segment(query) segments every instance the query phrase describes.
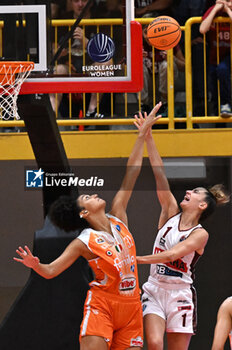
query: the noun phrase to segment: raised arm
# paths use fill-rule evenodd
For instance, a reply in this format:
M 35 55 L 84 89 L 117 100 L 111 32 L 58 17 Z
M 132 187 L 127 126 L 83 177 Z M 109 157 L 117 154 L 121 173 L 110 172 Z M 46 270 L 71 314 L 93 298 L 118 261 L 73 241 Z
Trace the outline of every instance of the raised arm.
M 204 248 L 208 240 L 208 235 L 207 231 L 201 228 L 202 229 L 197 229 L 193 231 L 189 237 L 185 240 L 179 243 L 172 248 L 163 252 L 157 254 L 144 256 L 137 256 L 137 262 L 140 264 L 148 264 L 165 263 L 172 262 L 185 256 L 195 251 L 202 255 L 204 251 Z
M 143 125 L 139 130 L 138 136 L 135 143 L 127 163 L 126 173 L 119 191 L 118 191 L 113 200 L 112 205 L 111 214 L 116 216 L 126 224 L 127 224 L 127 216 L 126 211 L 129 199 L 130 199 L 135 183 L 139 175 L 141 169 L 143 156 L 144 147 L 144 143 L 148 127 L 147 125 Z M 151 113 L 156 120 L 161 116 L 155 117 L 160 107 L 160 104 L 157 104 L 153 109 Z M 143 119 L 141 112 L 140 117 L 136 119 Z
M 204 34 L 209 31 L 214 18 L 219 11 L 223 9 L 224 6 L 223 3 L 219 2 L 217 3 L 216 3 L 214 7 L 207 17 L 204 19 L 203 20 L 200 26 L 199 30 L 201 34 Z
M 164 223 L 172 216 L 178 213 L 179 210 L 178 205 L 173 195 L 170 190 L 169 184 L 165 172 L 163 162 L 160 156 L 154 141 L 151 130 L 151 126 L 155 123 L 157 119 L 153 111 L 144 119 L 140 118 L 139 123 L 136 124 L 138 128 L 144 127 L 149 131 L 146 135 L 146 141 L 149 158 L 155 178 L 156 182 L 156 188 L 157 194 L 161 207 L 161 213 L 159 221 L 159 227 L 163 226 Z
M 26 245 L 24 248 L 20 247 L 16 250 L 17 254 L 21 257 L 21 259 L 17 258 L 13 258 L 15 261 L 20 262 L 26 266 L 32 269 L 44 278 L 49 279 L 53 278 L 60 274 L 69 267 L 73 264 L 78 257 L 83 256 L 87 259 L 90 258 L 90 253 L 88 249 L 84 243 L 78 239 L 74 239 L 67 247 L 61 255 L 55 260 L 49 264 L 44 264 L 40 263 L 40 261 L 38 257 L 33 256 L 29 248 Z
M 163 226 L 164 223 L 172 216 L 178 213 L 179 211 L 178 205 L 175 198 L 170 190 L 170 186 L 165 173 L 163 162 L 160 156 L 158 151 L 154 140 L 152 136 L 147 137 L 146 141 L 149 158 L 153 173 L 155 177 L 156 183 L 156 188 L 157 196 L 161 206 L 161 212 L 159 222 L 159 227 Z

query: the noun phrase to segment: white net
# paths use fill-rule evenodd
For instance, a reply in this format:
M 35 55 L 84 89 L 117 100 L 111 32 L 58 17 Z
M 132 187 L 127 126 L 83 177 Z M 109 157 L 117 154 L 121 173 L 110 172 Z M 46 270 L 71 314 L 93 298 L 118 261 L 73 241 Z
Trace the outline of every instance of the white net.
M 21 86 L 30 73 L 34 66 L 34 62 L 1 62 L 0 67 L 0 118 L 5 120 L 14 119 L 20 119 L 20 116 L 18 114 L 17 101 L 18 95 L 20 91 Z

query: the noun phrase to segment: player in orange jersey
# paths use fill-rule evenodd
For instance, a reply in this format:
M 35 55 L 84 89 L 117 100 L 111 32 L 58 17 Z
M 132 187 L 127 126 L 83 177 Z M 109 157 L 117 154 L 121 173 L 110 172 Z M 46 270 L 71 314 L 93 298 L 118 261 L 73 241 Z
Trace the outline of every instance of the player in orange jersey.
M 140 301 L 135 244 L 132 236 L 127 227 L 127 219 L 126 208 L 141 168 L 143 155 L 143 148 L 146 132 L 146 128 L 141 127 L 136 141 L 127 163 L 126 173 L 120 189 L 116 194 L 113 200 L 110 214 L 105 213 L 106 202 L 97 195 L 80 195 L 77 200 L 67 197 L 62 197 L 53 203 L 50 209 L 50 218 L 54 224 L 67 231 L 74 230 L 79 227 L 79 216 L 87 221 L 90 227 L 82 231 L 78 238 L 72 241 L 61 255 L 50 264 L 41 264 L 38 257 L 33 256 L 28 247 L 19 247 L 16 251 L 21 258 L 13 259 L 31 268 L 43 277 L 49 279 L 58 275 L 70 266 L 80 255 L 87 259 L 95 274 L 95 280 L 90 283 L 90 289 L 87 295 L 84 310 L 84 315 L 81 327 L 80 338 L 81 350 L 105 350 L 109 349 L 116 350 L 126 350 L 130 349 L 137 350 L 143 347 L 142 307 Z M 151 112 L 154 118 L 159 120 L 160 116 L 154 117 L 162 104 L 157 104 Z

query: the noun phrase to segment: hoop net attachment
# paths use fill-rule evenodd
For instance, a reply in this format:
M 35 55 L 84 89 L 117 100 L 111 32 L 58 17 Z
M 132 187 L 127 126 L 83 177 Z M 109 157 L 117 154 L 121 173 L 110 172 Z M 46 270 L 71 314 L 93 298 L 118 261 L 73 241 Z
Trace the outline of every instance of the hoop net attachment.
M 23 83 L 26 79 L 34 67 L 34 63 L 27 61 L 0 61 L 0 118 L 5 120 L 14 119 L 20 119 L 20 116 L 18 115 L 17 100 L 21 87 Z

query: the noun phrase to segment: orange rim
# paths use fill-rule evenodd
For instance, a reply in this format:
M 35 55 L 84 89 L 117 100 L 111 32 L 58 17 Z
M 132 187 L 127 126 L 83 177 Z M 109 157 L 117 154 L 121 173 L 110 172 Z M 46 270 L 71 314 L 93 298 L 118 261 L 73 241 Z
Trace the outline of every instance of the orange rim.
M 2 86 L 6 86 L 13 85 L 15 81 L 15 74 L 20 73 L 25 73 L 32 70 L 34 67 L 34 62 L 28 61 L 0 61 L 0 85 Z M 1 70 L 5 65 L 5 70 L 1 71 Z
M 8 67 L 6 68 L 10 68 L 14 69 L 14 73 L 16 73 L 20 72 L 21 69 L 20 66 L 22 67 L 23 66 L 26 70 L 33 69 L 34 67 L 34 62 L 30 61 L 0 61 L 0 69 L 4 66 Z

